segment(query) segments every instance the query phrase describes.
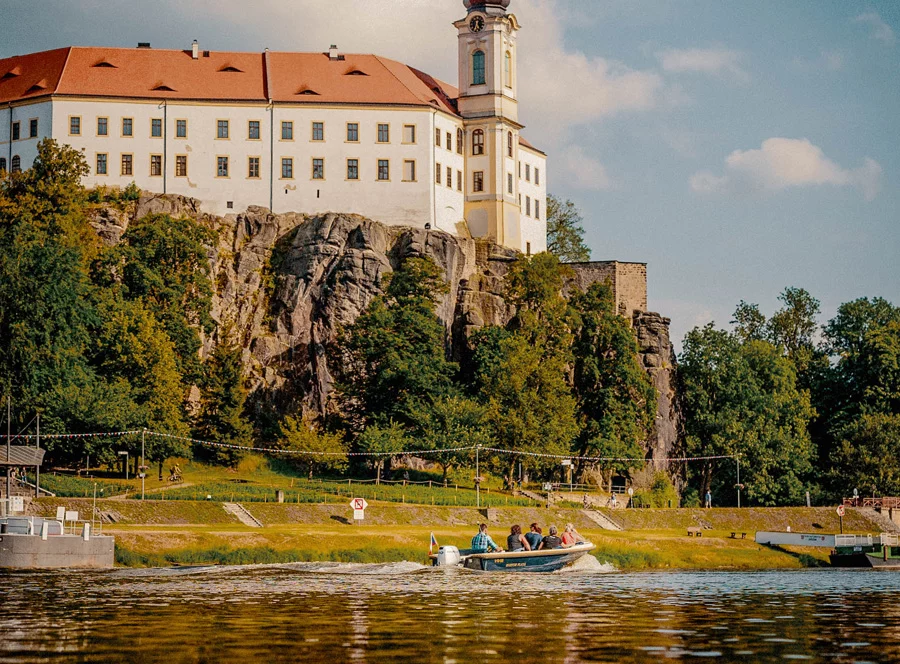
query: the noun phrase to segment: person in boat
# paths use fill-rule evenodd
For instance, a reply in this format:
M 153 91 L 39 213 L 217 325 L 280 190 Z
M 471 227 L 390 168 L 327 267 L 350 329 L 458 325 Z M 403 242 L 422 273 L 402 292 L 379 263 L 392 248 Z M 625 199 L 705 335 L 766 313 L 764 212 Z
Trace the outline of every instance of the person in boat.
M 542 530 L 536 522 L 530 525 L 530 532 L 524 535 L 529 544 L 531 550 L 537 550 L 543 538 Z
M 511 527 L 511 532 L 507 539 L 507 551 L 511 552 L 522 551 L 530 551 L 532 548 L 526 536 L 522 534 L 521 526 L 517 524 Z
M 564 547 L 568 547 L 578 543 L 585 542 L 585 539 L 578 533 L 573 524 L 567 523 L 562 536 L 562 544 Z
M 486 553 L 503 551 L 503 549 L 497 545 L 487 533 L 487 524 L 480 524 L 478 533 L 472 538 L 471 547 L 473 553 Z
M 550 526 L 548 535 L 543 538 L 537 550 L 556 549 L 562 548 L 562 540 L 558 535 L 558 530 L 556 526 Z

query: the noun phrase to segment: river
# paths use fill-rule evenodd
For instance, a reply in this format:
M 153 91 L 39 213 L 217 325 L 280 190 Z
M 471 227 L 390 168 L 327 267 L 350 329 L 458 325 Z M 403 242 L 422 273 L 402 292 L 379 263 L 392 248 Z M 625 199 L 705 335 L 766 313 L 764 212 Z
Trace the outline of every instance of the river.
M 668 659 L 763 662 L 793 660 L 848 662 L 900 662 L 900 573 L 847 570 L 617 573 L 587 557 L 577 568 L 553 574 L 511 574 L 429 569 L 413 563 L 366 565 L 313 563 L 215 568 L 47 572 L 0 572 L 0 662 L 203 662 L 460 662 L 644 662 Z

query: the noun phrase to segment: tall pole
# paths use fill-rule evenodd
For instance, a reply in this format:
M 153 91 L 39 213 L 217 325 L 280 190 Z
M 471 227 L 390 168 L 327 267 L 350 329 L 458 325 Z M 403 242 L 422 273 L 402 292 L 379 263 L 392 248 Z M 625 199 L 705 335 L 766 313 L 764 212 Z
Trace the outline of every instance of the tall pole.
M 480 445 L 476 445 L 476 476 L 475 480 L 476 488 L 476 504 L 477 508 L 480 508 L 480 474 L 479 455 Z
M 142 431 L 142 439 L 140 471 L 141 483 L 141 500 L 144 500 L 145 478 L 146 473 L 144 468 L 145 464 L 144 453 L 145 455 L 145 439 L 146 427 Z
M 40 467 L 40 463 L 36 463 L 35 470 L 36 470 L 35 485 L 35 498 L 39 498 Z M 40 411 L 37 414 L 37 425 L 36 448 L 37 453 L 39 456 L 40 444 Z
M 741 496 L 740 473 L 740 468 L 739 455 L 736 456 L 737 470 L 737 505 L 739 509 L 741 506 Z
M 7 437 L 6 441 L 7 445 L 7 465 L 6 488 L 6 514 L 10 514 L 11 502 L 11 446 L 11 395 L 8 393 L 7 404 L 8 402 L 7 415 Z

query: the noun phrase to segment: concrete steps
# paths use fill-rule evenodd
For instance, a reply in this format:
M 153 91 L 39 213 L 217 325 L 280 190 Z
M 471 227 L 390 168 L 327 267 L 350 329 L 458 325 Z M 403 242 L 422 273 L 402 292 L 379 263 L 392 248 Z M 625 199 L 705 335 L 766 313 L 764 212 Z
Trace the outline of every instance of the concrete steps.
M 247 526 L 261 528 L 265 525 L 249 512 L 243 505 L 234 503 L 224 503 L 223 507 L 225 511 L 235 516 L 240 521 Z
M 584 509 L 581 511 L 585 516 L 605 530 L 617 531 L 621 531 L 622 527 L 610 518 L 596 510 Z
M 890 519 L 888 515 L 870 507 L 850 508 L 855 509 L 861 514 L 881 527 L 883 532 L 890 533 L 900 532 L 900 526 Z

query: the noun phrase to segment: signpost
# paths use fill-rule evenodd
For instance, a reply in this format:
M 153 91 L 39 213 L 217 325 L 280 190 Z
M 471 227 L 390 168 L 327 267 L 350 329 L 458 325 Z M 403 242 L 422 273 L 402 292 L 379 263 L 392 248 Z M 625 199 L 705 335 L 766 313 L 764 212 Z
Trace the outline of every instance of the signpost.
M 353 513 L 354 522 L 364 520 L 365 509 L 369 506 L 367 502 L 364 498 L 354 498 L 350 501 L 350 505 L 353 510 L 354 514 Z
M 572 491 L 572 460 L 566 459 L 561 461 L 561 464 L 568 473 L 568 482 L 570 486 L 570 494 Z
M 837 513 L 840 519 L 840 533 L 843 534 L 843 517 L 845 513 L 845 509 L 843 505 L 837 506 Z

